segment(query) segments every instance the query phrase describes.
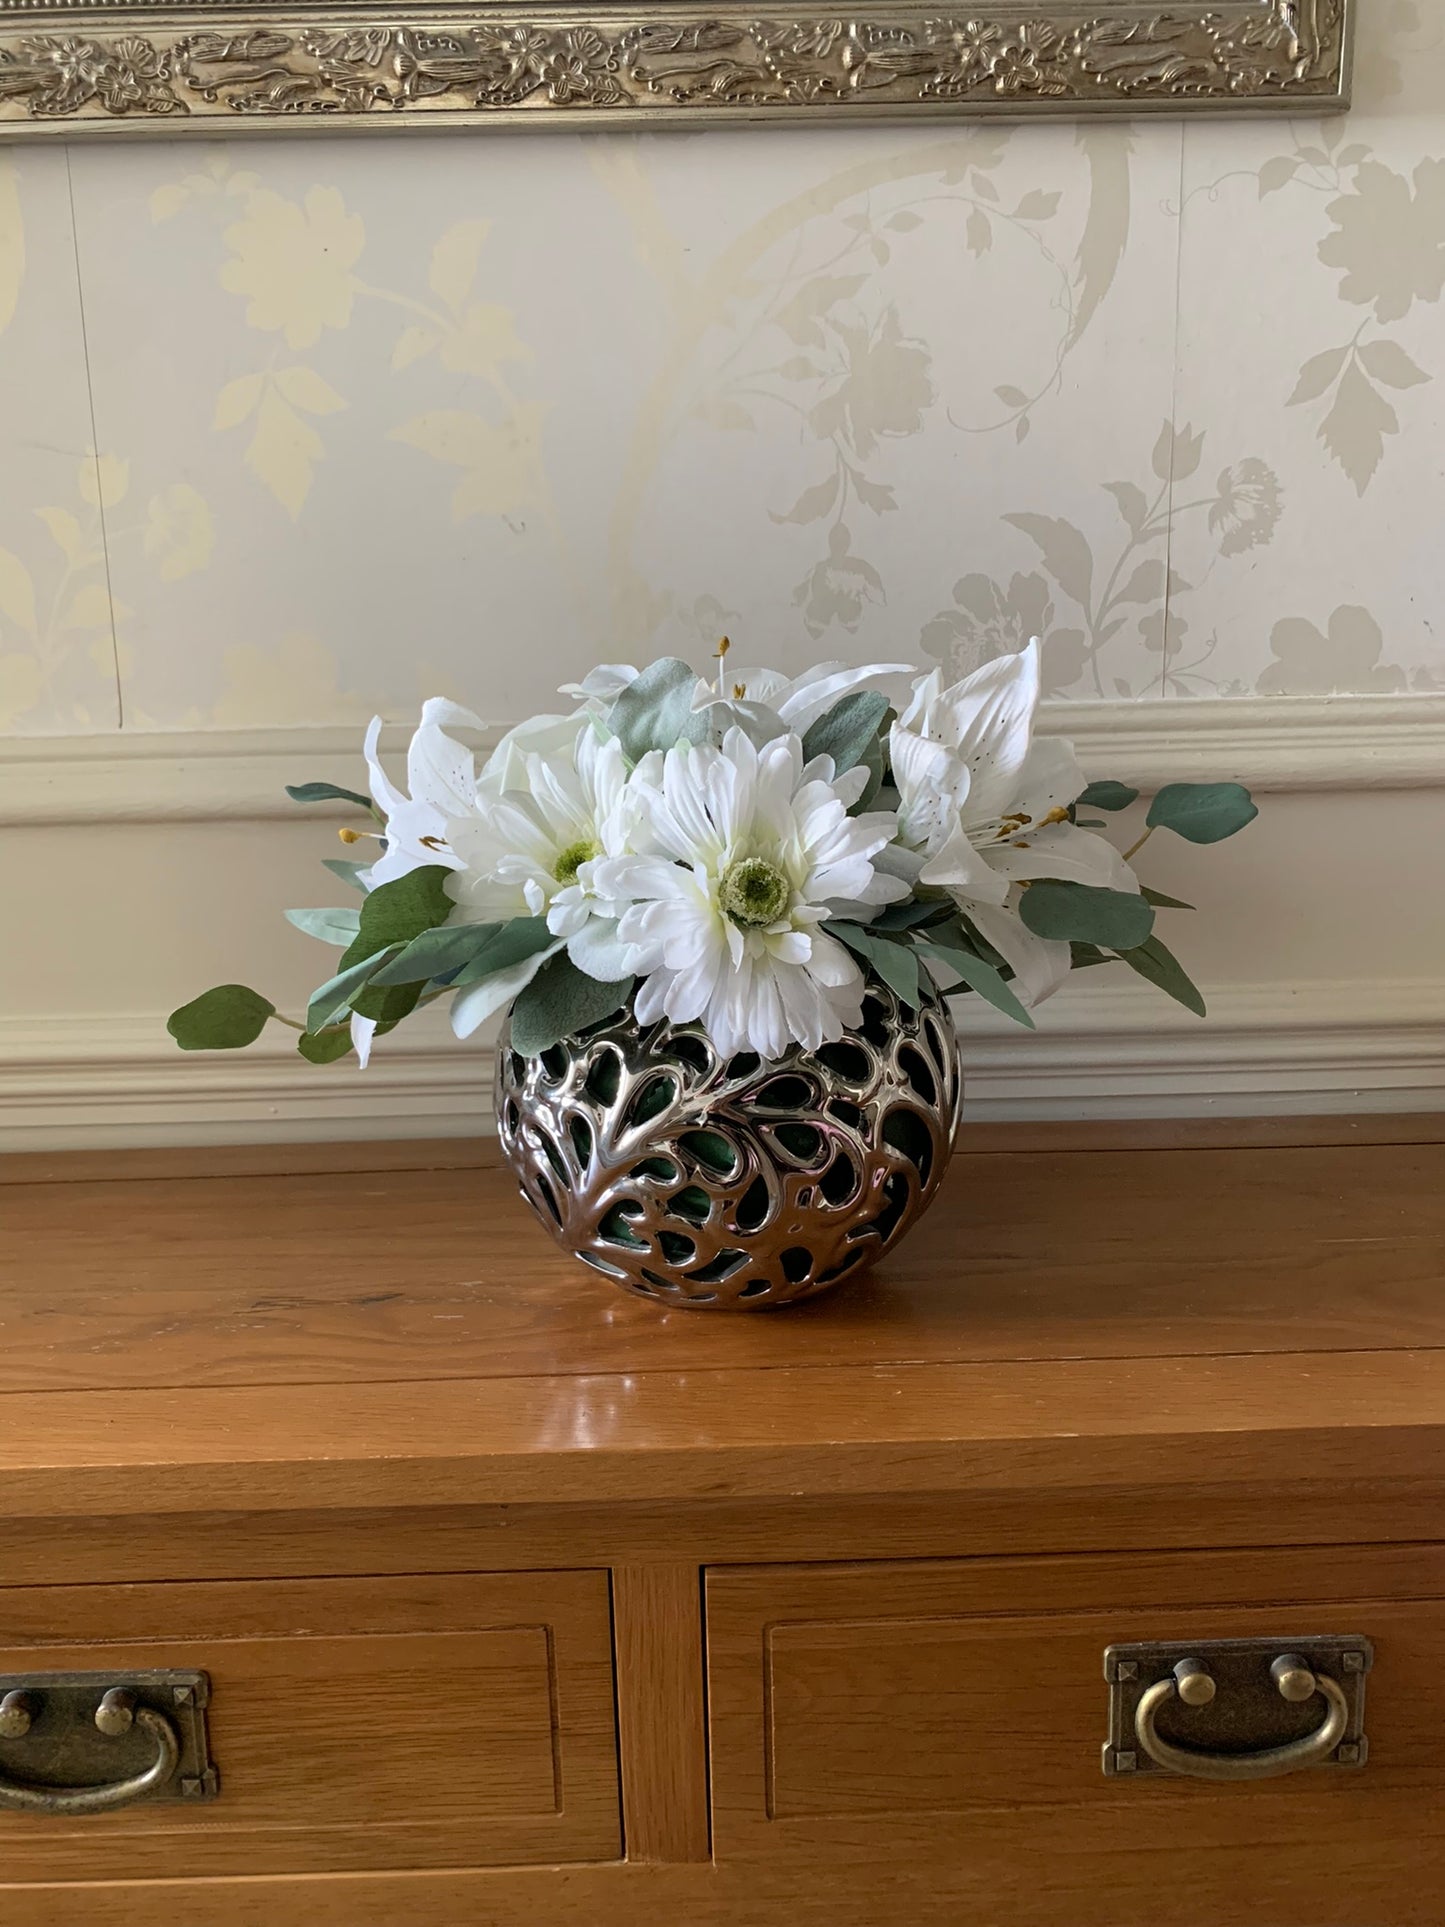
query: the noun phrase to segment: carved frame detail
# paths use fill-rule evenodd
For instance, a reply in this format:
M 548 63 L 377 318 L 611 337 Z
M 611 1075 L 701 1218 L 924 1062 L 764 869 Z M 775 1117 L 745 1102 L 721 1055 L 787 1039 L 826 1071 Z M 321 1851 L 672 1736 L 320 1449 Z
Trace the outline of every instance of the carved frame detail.
M 884 0 L 858 15 L 762 14 L 728 0 L 704 8 L 682 4 L 545 6 L 524 15 L 494 1 L 417 7 L 401 17 L 366 4 L 314 13 L 284 0 L 254 0 L 250 9 L 186 0 L 160 6 L 125 0 L 0 0 L 0 139 L 47 133 L 327 128 L 701 124 L 724 122 L 1257 110 L 1317 113 L 1347 106 L 1353 0 L 1215 0 L 1214 5 L 1068 7 L 1046 0 L 1035 10 L 996 3 L 983 12 Z

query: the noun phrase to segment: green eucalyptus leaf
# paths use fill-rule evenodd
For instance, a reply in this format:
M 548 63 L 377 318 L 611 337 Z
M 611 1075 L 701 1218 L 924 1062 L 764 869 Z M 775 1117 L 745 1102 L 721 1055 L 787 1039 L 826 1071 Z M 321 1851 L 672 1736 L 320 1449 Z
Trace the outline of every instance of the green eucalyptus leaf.
M 1105 951 L 1093 944 L 1072 942 L 1070 946 L 1071 954 L 1071 968 L 1078 969 L 1093 967 L 1117 961 L 1116 954 Z
M 369 866 L 346 859 L 322 859 L 323 867 L 362 894 L 366 894 L 366 886 L 361 880 L 361 872 Z
M 860 688 L 848 691 L 824 715 L 814 722 L 803 737 L 804 762 L 825 754 L 831 757 L 837 774 L 842 774 L 864 760 L 870 746 L 876 744 L 889 706 L 886 697 L 879 692 Z M 880 752 L 878 782 L 882 781 Z
M 1141 886 L 1141 893 L 1147 902 L 1156 908 L 1166 908 L 1192 911 L 1196 907 L 1146 886 Z
M 397 957 L 378 971 L 373 981 L 380 986 L 422 984 L 460 971 L 480 953 L 504 926 L 494 923 L 446 924 L 424 930 L 411 940 Z M 530 922 L 545 921 L 540 919 L 526 919 Z
M 824 928 L 861 957 L 906 1005 L 915 1010 L 920 1006 L 922 995 L 918 955 L 909 943 L 892 941 L 882 936 L 875 937 L 863 927 L 845 920 L 827 922 Z
M 1155 912 L 1142 896 L 1063 880 L 1047 879 L 1031 882 L 1022 894 L 1019 911 L 1024 926 L 1040 937 L 1053 940 L 1086 942 L 1115 950 L 1131 949 L 1145 942 L 1151 934 Z
M 869 928 L 876 931 L 897 931 L 954 918 L 956 914 L 952 903 L 926 899 L 909 898 L 884 907 L 870 923 Z
M 608 716 L 608 725 L 631 762 L 636 763 L 651 749 L 668 749 L 688 735 L 691 721 L 693 698 L 699 678 L 690 665 L 678 658 L 663 658 L 648 666 L 616 699 Z
M 585 974 L 574 966 L 564 950 L 548 960 L 515 999 L 511 1011 L 511 1047 L 524 1056 L 535 1056 L 582 1030 L 611 1016 L 628 998 L 634 979 L 604 983 Z
M 214 987 L 173 1012 L 166 1023 L 168 1032 L 183 1050 L 210 1050 L 243 1048 L 256 1040 L 276 1007 L 249 987 L 237 984 Z
M 372 1019 L 378 1024 L 378 1034 L 393 1028 L 416 1007 L 424 987 L 419 983 L 383 987 L 369 981 L 353 1000 L 351 1008 L 359 1015 Z
M 361 908 L 358 938 L 352 947 L 356 954 L 343 961 L 353 962 L 390 945 L 408 943 L 423 931 L 446 922 L 455 906 L 443 887 L 451 871 L 447 866 L 429 865 L 418 868 L 369 892 Z
M 359 934 L 361 915 L 359 909 L 326 907 L 314 909 L 287 909 L 284 914 L 287 920 L 308 935 L 344 948 L 350 945 Z
M 1122 810 L 1137 800 L 1140 794 L 1139 790 L 1115 781 L 1106 780 L 1090 783 L 1076 800 L 1076 807 L 1092 807 L 1114 812 Z
M 343 801 L 354 804 L 370 814 L 373 806 L 370 798 L 359 793 L 324 781 L 315 781 L 297 785 L 285 785 L 285 792 L 292 801 L 305 804 L 327 801 Z
M 1148 811 L 1147 822 L 1150 828 L 1166 828 L 1195 844 L 1210 844 L 1226 839 L 1246 827 L 1259 813 L 1247 789 L 1236 783 L 1200 784 L 1168 784 L 1155 795 Z
M 401 951 L 402 945 L 397 943 L 348 963 L 350 950 L 343 955 L 343 968 L 313 993 L 308 1005 L 306 1030 L 313 1035 L 327 1026 L 342 1012 L 355 1006 L 354 1002 L 378 969 Z
M 484 926 L 491 934 L 453 981 L 458 988 L 510 968 L 551 945 L 557 940 L 548 928 L 545 917 L 517 917 L 504 923 Z
M 331 1063 L 350 1053 L 352 1045 L 348 1026 L 328 1029 L 317 1034 L 303 1033 L 298 1037 L 297 1048 L 300 1055 L 308 1061 L 317 1064 Z
M 1030 1029 L 1036 1028 L 1032 1016 L 997 970 L 970 950 L 920 937 L 917 948 L 926 956 L 937 958 L 962 978 L 964 985 L 1010 1018 Z M 950 990 L 947 995 L 958 994 Z
M 848 812 L 849 816 L 857 816 L 874 808 L 883 786 L 885 767 L 883 737 L 880 733 L 870 742 L 859 760 L 867 769 L 868 779 L 865 788 Z M 884 729 L 888 720 L 885 714 Z
M 1120 953 L 1121 959 L 1139 974 L 1202 1019 L 1207 1013 L 1206 1004 L 1201 994 L 1178 961 L 1159 938 L 1152 937 L 1144 944 Z

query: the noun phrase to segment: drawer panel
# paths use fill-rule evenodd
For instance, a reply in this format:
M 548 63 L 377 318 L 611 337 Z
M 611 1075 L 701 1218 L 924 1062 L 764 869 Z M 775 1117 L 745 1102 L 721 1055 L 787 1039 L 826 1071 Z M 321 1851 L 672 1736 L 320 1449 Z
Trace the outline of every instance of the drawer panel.
M 138 1804 L 110 1813 L 65 1817 L 0 1811 L 0 1859 L 7 1880 L 115 1878 L 604 1860 L 621 1851 L 607 1574 L 563 1573 L 0 1590 L 0 1674 L 188 1668 L 210 1675 L 209 1736 L 220 1796 L 212 1802 Z M 0 1774 L 25 1780 L 26 1740 L 0 1740 Z
M 1417 1831 L 1445 1802 L 1445 1549 L 1313 1548 L 1290 1552 L 732 1569 L 708 1574 L 707 1595 L 714 1837 L 718 1858 L 846 1852 L 956 1857 L 970 1844 L 990 1852 L 1016 1828 L 1024 1853 L 1047 1818 L 1051 1851 L 1124 1852 L 1144 1841 L 1194 1851 L 1324 1837 L 1347 1849 L 1352 1829 Z M 1100 1763 L 1110 1704 L 1101 1661 L 1111 1642 L 1149 1640 L 1191 1642 L 1259 1636 L 1282 1641 L 1338 1633 L 1372 1638 L 1377 1653 L 1364 1708 L 1370 1751 L 1363 1771 L 1317 1770 L 1242 1787 L 1168 1774 L 1106 1780 Z

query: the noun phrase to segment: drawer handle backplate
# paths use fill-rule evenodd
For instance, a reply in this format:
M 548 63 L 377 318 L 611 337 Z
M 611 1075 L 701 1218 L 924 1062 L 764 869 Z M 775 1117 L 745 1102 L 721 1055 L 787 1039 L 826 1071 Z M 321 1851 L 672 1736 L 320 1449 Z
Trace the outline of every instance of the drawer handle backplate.
M 1362 1725 L 1365 1677 L 1374 1658 L 1369 1640 L 1354 1637 L 1286 1641 L 1248 1640 L 1205 1642 L 1186 1647 L 1155 1643 L 1109 1647 L 1104 1670 L 1111 1686 L 1111 1737 L 1104 1750 L 1104 1771 L 1110 1775 L 1162 1772 L 1203 1780 L 1233 1782 L 1270 1779 L 1321 1766 L 1362 1767 L 1369 1752 Z
M 192 1672 L 151 1672 L 126 1675 L 74 1673 L 0 1677 L 0 1809 L 50 1816 L 72 1816 L 104 1812 L 145 1801 L 214 1798 L 218 1780 L 208 1756 L 204 1709 L 210 1695 L 206 1675 Z

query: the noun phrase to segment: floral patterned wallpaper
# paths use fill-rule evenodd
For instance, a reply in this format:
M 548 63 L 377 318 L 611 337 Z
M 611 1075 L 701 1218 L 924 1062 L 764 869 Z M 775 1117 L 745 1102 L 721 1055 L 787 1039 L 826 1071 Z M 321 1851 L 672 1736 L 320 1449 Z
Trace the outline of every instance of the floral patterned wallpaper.
M 1086 699 L 1444 689 L 1445 275 L 1445 12 L 1431 0 L 1361 0 L 1357 110 L 1338 119 L 716 133 L 98 145 L 0 152 L 0 730 L 35 732 L 328 723 L 411 711 L 424 693 L 449 692 L 502 719 L 544 705 L 554 684 L 603 656 L 709 652 L 724 631 L 749 656 L 921 657 L 961 672 L 1043 630 L 1051 694 Z

